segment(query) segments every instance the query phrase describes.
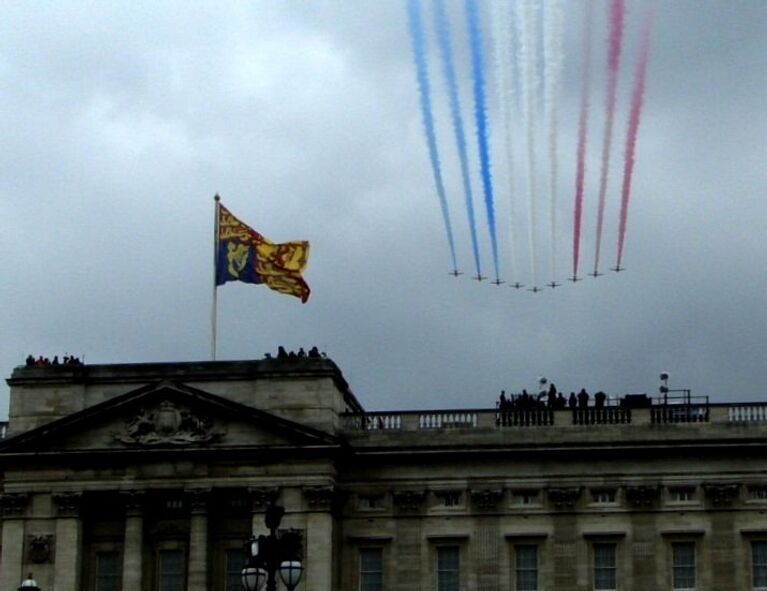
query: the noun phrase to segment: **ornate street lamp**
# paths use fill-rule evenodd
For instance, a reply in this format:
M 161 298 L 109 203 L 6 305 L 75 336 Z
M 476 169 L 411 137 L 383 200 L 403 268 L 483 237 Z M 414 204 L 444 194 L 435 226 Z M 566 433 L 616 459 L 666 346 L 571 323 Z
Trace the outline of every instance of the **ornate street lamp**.
M 41 591 L 39 586 L 38 586 L 36 581 L 32 577 L 32 573 L 29 573 L 28 578 L 22 582 L 21 586 L 18 589 L 18 591 Z
M 304 568 L 300 559 L 301 555 L 301 537 L 299 532 L 289 531 L 277 536 L 277 530 L 285 511 L 283 507 L 275 505 L 271 505 L 266 508 L 265 519 L 265 524 L 270 533 L 266 535 L 254 536 L 245 544 L 249 559 L 242 571 L 242 583 L 245 591 L 260 591 L 266 582 L 266 591 L 276 591 L 277 587 L 276 577 L 278 573 L 280 578 L 289 591 L 293 591 L 300 581 Z

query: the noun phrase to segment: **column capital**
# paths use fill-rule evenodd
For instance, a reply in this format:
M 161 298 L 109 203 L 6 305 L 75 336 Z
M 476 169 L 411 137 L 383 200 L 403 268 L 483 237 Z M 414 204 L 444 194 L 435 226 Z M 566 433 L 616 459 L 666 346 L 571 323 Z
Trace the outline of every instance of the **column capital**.
M 703 488 L 707 496 L 714 506 L 731 506 L 737 497 L 740 489 L 740 484 L 710 483 L 704 483 Z
M 266 506 L 275 503 L 279 494 L 279 488 L 275 487 L 248 487 L 247 490 L 248 497 L 251 504 L 251 511 L 255 513 L 262 513 Z
M 23 518 L 29 501 L 30 495 L 27 493 L 5 493 L 0 496 L 0 507 L 2 511 L 2 516 L 4 519 Z
M 125 490 L 119 492 L 119 496 L 124 508 L 126 516 L 142 516 L 144 511 L 146 500 L 146 491 L 142 490 Z
M 565 488 L 551 488 L 547 490 L 548 499 L 553 503 L 556 509 L 561 510 L 572 510 L 580 497 L 581 493 L 581 487 L 567 487 Z
M 315 486 L 313 487 L 305 487 L 302 492 L 307 504 L 310 509 L 330 509 L 334 498 L 334 486 Z
M 503 489 L 483 489 L 481 490 L 471 490 L 470 495 L 473 502 L 476 507 L 481 510 L 495 510 L 498 504 L 501 500 L 503 496 Z
M 625 492 L 627 501 L 635 508 L 647 507 L 651 507 L 659 497 L 660 493 L 660 487 L 657 485 L 631 485 L 626 487 Z
M 57 509 L 57 517 L 79 517 L 82 503 L 82 493 L 78 492 L 54 492 L 52 497 Z
M 422 490 L 400 490 L 398 491 L 392 491 L 392 497 L 394 504 L 400 511 L 407 512 L 416 512 L 420 509 L 426 498 L 426 492 Z
M 211 488 L 190 488 L 184 490 L 184 495 L 192 514 L 204 514 L 208 512 L 208 505 L 212 490 Z

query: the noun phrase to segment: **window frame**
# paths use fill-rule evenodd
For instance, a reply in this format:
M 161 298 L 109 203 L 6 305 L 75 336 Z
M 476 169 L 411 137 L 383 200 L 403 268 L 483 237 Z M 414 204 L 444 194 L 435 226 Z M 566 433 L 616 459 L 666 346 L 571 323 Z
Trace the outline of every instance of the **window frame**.
M 164 591 L 162 585 L 163 572 L 162 569 L 162 554 L 168 552 L 178 552 L 181 556 L 181 573 L 181 589 L 186 589 L 188 574 L 188 555 L 186 547 L 180 543 L 162 543 L 155 549 L 155 583 L 157 591 Z
M 364 587 L 365 583 L 365 575 L 378 573 L 380 580 L 380 589 L 385 590 L 385 567 L 386 563 L 385 550 L 384 546 L 380 545 L 364 545 L 357 548 L 357 559 L 358 563 L 357 574 L 357 578 L 358 582 L 357 587 L 359 591 L 369 591 Z M 379 570 L 363 570 L 364 566 L 363 554 L 367 552 L 372 552 L 375 551 L 378 553 L 379 563 Z
M 100 580 L 101 576 L 99 570 L 100 561 L 99 556 L 109 554 L 115 556 L 116 571 L 114 575 L 117 591 L 122 590 L 122 552 L 117 548 L 109 548 L 107 549 L 94 549 L 93 554 L 93 579 L 92 588 L 96 591 L 105 591 L 100 585 Z
M 670 542 L 671 554 L 671 588 L 675 591 L 690 591 L 696 589 L 698 576 L 697 567 L 697 543 L 693 540 L 683 539 L 675 540 Z M 684 548 L 692 548 L 692 562 L 679 564 L 677 562 L 678 555 L 676 551 Z M 683 582 L 678 582 L 677 578 L 681 578 L 689 575 L 682 575 L 682 571 L 692 569 L 692 586 L 682 586 Z
M 608 506 L 614 506 L 618 504 L 618 492 L 616 488 L 596 488 L 590 490 L 591 502 L 593 505 Z M 603 495 L 607 496 L 603 499 Z
M 539 587 L 541 573 L 540 552 L 540 544 L 532 542 L 522 542 L 514 544 L 514 591 L 537 591 Z M 534 551 L 534 568 L 525 567 L 521 568 L 520 563 L 521 549 Z M 520 586 L 520 575 L 532 571 L 534 574 L 534 583 L 533 587 L 524 586 Z
M 750 542 L 751 553 L 750 551 L 750 562 L 751 590 L 758 591 L 767 590 L 767 539 L 752 539 Z M 759 565 L 764 569 L 764 580 L 763 578 L 764 585 L 757 585 L 756 574 L 757 564 L 755 560 L 755 552 L 757 544 L 763 547 L 765 551 L 764 554 L 765 561 Z
M 242 587 L 242 570 L 245 566 L 248 560 L 247 552 L 243 545 L 238 546 L 230 546 L 223 548 L 223 576 L 222 587 L 223 591 L 229 591 L 229 576 L 235 572 L 229 570 L 230 562 L 230 557 L 233 553 L 238 552 L 242 554 L 243 560 L 237 571 L 238 580 L 236 590 L 234 591 L 241 591 Z
M 600 540 L 591 542 L 592 564 L 592 588 L 596 591 L 617 591 L 618 587 L 618 568 L 619 562 L 617 541 L 607 540 Z M 611 548 L 612 565 L 598 565 L 598 550 Z M 600 573 L 613 573 L 607 576 L 611 579 L 612 586 L 596 586 L 604 584 L 598 581 Z
M 457 542 L 442 542 L 435 545 L 435 561 L 436 591 L 460 591 L 462 587 L 461 574 L 461 544 Z M 456 565 L 454 569 L 441 568 L 441 554 L 448 550 L 454 550 L 456 558 Z M 451 586 L 452 581 L 445 580 L 443 585 L 443 573 L 447 574 L 454 573 L 454 586 Z
M 511 494 L 511 508 L 518 508 L 537 507 L 541 506 L 541 496 L 539 490 L 527 489 L 521 489 L 517 490 L 513 490 Z
M 688 504 L 694 504 L 698 502 L 698 494 L 697 487 L 692 485 L 675 485 L 668 487 L 668 502 L 672 504 L 677 504 L 681 505 Z M 678 495 L 689 493 L 690 498 L 674 498 Z

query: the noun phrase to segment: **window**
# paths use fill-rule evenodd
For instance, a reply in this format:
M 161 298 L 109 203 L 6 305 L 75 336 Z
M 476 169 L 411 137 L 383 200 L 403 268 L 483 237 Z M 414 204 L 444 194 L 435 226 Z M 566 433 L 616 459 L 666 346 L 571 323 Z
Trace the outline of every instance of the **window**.
M 456 491 L 457 492 L 442 492 L 440 495 L 443 502 L 443 506 L 448 507 L 453 507 L 461 505 L 461 493 Z
M 598 490 L 593 490 L 591 494 L 592 494 L 592 502 L 599 504 L 616 504 L 616 493 L 615 489 L 600 489 Z
M 437 591 L 459 591 L 459 570 L 460 562 L 458 546 L 441 546 L 437 548 Z
M 377 510 L 384 508 L 384 499 L 383 495 L 360 495 L 358 498 L 358 509 L 362 511 Z
M 767 589 L 767 541 L 752 541 L 752 568 L 753 588 L 758 589 Z
M 520 506 L 529 505 L 533 505 L 538 504 L 539 500 L 538 491 L 515 491 L 512 495 L 512 505 Z
M 359 587 L 360 591 L 383 591 L 383 548 L 360 548 L 360 571 L 359 575 L 360 585 Z
M 244 548 L 226 549 L 225 591 L 242 591 L 242 578 L 241 573 L 247 561 L 246 553 Z
M 536 591 L 538 588 L 538 549 L 536 545 L 515 545 L 516 565 L 516 591 Z
M 161 550 L 158 556 L 159 566 L 158 571 L 159 587 L 159 591 L 184 591 L 184 587 L 185 583 L 184 578 L 184 555 L 182 550 Z
M 695 542 L 676 542 L 672 544 L 673 574 L 673 589 L 694 589 L 696 576 L 695 551 Z
M 594 565 L 594 590 L 616 590 L 616 544 L 612 543 L 596 543 L 593 545 Z
M 694 487 L 674 487 L 669 489 L 670 500 L 673 502 L 695 502 L 695 491 Z
M 763 486 L 754 486 L 749 488 L 749 499 L 752 500 L 763 501 L 767 500 L 767 487 Z
M 97 552 L 95 557 L 96 561 L 96 572 L 95 591 L 119 591 L 121 586 L 121 580 L 120 557 L 119 553 L 115 551 L 106 551 L 104 552 Z

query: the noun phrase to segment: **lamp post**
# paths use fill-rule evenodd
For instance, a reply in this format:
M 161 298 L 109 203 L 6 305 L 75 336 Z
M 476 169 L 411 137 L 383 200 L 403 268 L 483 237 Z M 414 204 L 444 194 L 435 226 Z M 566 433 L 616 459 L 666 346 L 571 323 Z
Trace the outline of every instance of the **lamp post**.
M 18 589 L 18 591 L 41 591 L 39 586 L 38 586 L 36 581 L 32 577 L 32 573 L 29 573 L 28 578 L 22 582 L 21 586 Z
M 293 591 L 301 579 L 304 567 L 300 560 L 301 548 L 301 538 L 298 532 L 290 531 L 278 536 L 277 531 L 285 511 L 283 507 L 271 504 L 267 507 L 265 515 L 265 524 L 270 533 L 266 535 L 252 536 L 246 544 L 246 550 L 248 554 L 248 561 L 242 571 L 242 583 L 245 591 L 260 591 L 266 582 L 266 591 L 276 591 L 277 585 L 276 577 L 278 572 L 283 583 L 289 591 Z

